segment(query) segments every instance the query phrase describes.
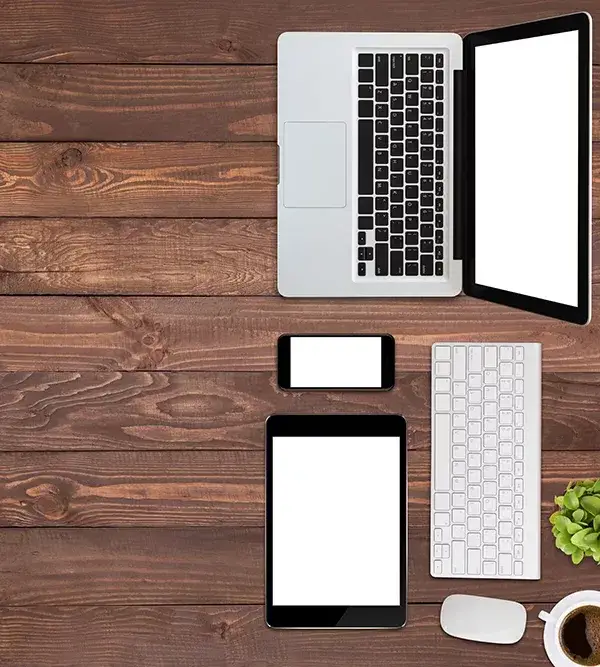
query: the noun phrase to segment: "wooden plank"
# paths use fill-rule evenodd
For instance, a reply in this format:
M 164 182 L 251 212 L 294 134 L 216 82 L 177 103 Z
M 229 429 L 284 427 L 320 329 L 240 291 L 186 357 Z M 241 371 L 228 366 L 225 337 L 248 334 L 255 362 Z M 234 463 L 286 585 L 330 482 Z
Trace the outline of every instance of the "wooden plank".
M 264 526 L 264 460 L 262 452 L 208 452 L 173 452 L 47 453 L 0 454 L 0 526 L 42 526 L 49 525 L 100 526 Z
M 275 366 L 276 339 L 282 333 L 389 333 L 396 336 L 397 369 L 402 372 L 430 370 L 430 344 L 442 340 L 538 341 L 544 345 L 544 371 L 549 372 L 565 371 L 600 372 L 600 338 L 597 324 L 581 327 L 467 297 L 451 299 L 293 300 L 270 297 L 182 297 L 176 298 L 52 297 L 3 297 L 0 306 L 0 370 L 154 370 L 273 370 Z M 599 298 L 594 298 L 594 308 L 600 308 Z
M 0 140 L 97 141 L 253 141 L 276 140 L 276 75 L 274 67 L 180 66 L 113 66 L 109 65 L 1 64 L 0 69 L 0 91 L 3 101 L 3 112 L 0 118 Z
M 264 452 L 106 452 L 44 453 L 0 453 L 0 527 L 57 526 L 110 527 L 144 527 L 229 526 L 264 527 Z M 562 493 L 570 480 L 600 476 L 600 457 L 597 452 L 577 452 L 566 461 L 564 452 L 545 451 L 542 478 L 543 517 L 547 517 L 553 510 L 553 497 Z M 428 451 L 413 451 L 409 459 L 409 511 L 422 515 L 429 502 L 430 463 Z
M 0 373 L 0 451 L 29 452 L 35 451 L 170 450 L 262 450 L 264 446 L 264 420 L 271 414 L 282 413 L 313 414 L 340 412 L 341 394 L 334 392 L 285 393 L 276 388 L 276 379 L 273 373 L 183 372 L 88 372 L 82 373 L 54 372 Z M 545 373 L 543 377 L 543 446 L 546 451 L 595 450 L 600 439 L 600 373 Z M 391 392 L 348 392 L 343 395 L 343 412 L 352 414 L 401 413 L 406 417 L 409 431 L 408 443 L 411 450 L 430 450 L 430 374 L 398 372 L 395 387 Z
M 78 294 L 89 295 L 128 294 L 224 296 L 233 295 L 261 296 L 276 295 L 276 221 L 271 219 L 130 219 L 96 218 L 92 219 L 8 218 L 0 221 L 0 294 Z M 594 225 L 592 231 L 593 283 L 600 284 L 600 226 Z
M 457 0 L 450 5 L 440 0 L 425 0 L 419 3 L 409 0 L 375 0 L 369 4 L 327 0 L 316 5 L 289 3 L 277 5 L 276 10 L 267 0 L 248 0 L 242 4 L 232 0 L 198 3 L 191 0 L 138 0 L 124 5 L 120 0 L 106 0 L 101 4 L 69 0 L 54 0 L 50 3 L 33 0 L 4 0 L 3 5 L 3 25 L 0 35 L 0 61 L 81 62 L 183 62 L 274 63 L 276 59 L 276 39 L 285 30 L 410 31 L 450 31 L 462 33 L 559 15 L 572 10 L 586 10 L 593 15 L 599 10 L 596 0 L 581 0 L 575 8 L 559 0 L 524 2 L 484 0 L 475 7 L 467 0 Z M 598 56 L 598 40 L 594 39 L 594 54 Z
M 407 626 L 400 631 L 304 631 L 280 632 L 269 630 L 264 623 L 264 609 L 260 606 L 241 606 L 83 607 L 71 606 L 0 608 L 0 662 L 7 666 L 26 665 L 30 667 L 78 667 L 82 665 L 134 667 L 144 664 L 185 667 L 204 665 L 212 667 L 247 667 L 254 664 L 263 667 L 306 667 L 317 665 L 324 667 L 363 667 L 375 664 L 379 667 L 446 667 L 453 664 L 462 667 L 513 667 L 517 665 L 548 665 L 541 640 L 543 624 L 538 618 L 539 612 L 549 606 L 527 605 L 528 619 L 525 636 L 518 644 L 509 646 L 465 642 L 444 634 L 439 625 L 440 605 L 410 605 Z
M 11 218 L 0 220 L 0 293 L 23 294 L 131 294 L 272 295 L 276 294 L 276 222 L 270 219 L 113 219 L 109 218 L 79 219 Z
M 260 141 L 276 139 L 276 68 L 272 66 L 253 67 L 201 66 L 141 66 L 26 64 L 0 64 L 0 92 L 3 97 L 3 113 L 0 117 L 0 140 L 107 141 Z M 593 137 L 600 140 L 600 67 L 593 67 Z
M 277 172 L 276 147 L 273 143 L 88 143 L 0 142 L 0 208 L 4 216 L 78 217 L 275 217 Z M 594 182 L 600 181 L 600 144 L 593 143 L 592 177 Z M 593 207 L 600 207 L 600 188 L 594 188 Z
M 34 142 L 30 143 L 0 143 L 0 208 L 5 216 L 55 216 L 88 217 L 98 216 L 187 217 L 274 217 L 276 213 L 276 145 L 260 143 L 217 144 L 213 143 L 82 143 L 75 144 Z
M 0 528 L 0 556 L 7 565 L 0 573 L 0 592 L 4 606 L 80 604 L 262 604 L 264 593 L 264 530 L 259 527 L 196 527 L 190 528 L 113 527 L 109 528 Z M 598 580 L 598 566 L 590 559 L 575 567 L 569 558 L 556 549 L 547 518 L 551 511 L 544 508 L 542 536 L 542 579 L 538 581 L 492 580 L 461 580 L 461 592 L 533 602 L 552 602 L 573 591 L 573 582 L 576 577 L 578 589 L 594 589 Z M 440 602 L 450 593 L 456 591 L 456 582 L 431 577 L 429 573 L 429 511 L 428 492 L 429 476 L 421 478 L 411 472 L 411 482 L 421 497 L 411 499 L 409 511 L 409 601 L 414 602 Z M 600 465 L 596 457 L 596 470 Z

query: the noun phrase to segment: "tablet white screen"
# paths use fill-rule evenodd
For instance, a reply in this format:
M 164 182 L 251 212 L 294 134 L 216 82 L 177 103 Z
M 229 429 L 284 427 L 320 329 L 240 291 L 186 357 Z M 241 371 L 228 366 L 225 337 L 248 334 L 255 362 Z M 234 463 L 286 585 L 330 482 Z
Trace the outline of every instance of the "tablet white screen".
M 475 47 L 475 280 L 477 284 L 577 307 L 578 242 L 578 31 L 562 33 Z
M 273 604 L 299 606 L 396 606 L 400 604 L 400 555 L 402 529 L 400 511 L 401 478 L 400 463 L 400 439 L 395 437 L 274 437 L 272 467 L 272 519 L 273 533 L 272 550 Z
M 297 336 L 290 339 L 290 387 L 326 388 L 331 387 L 349 388 L 362 387 L 382 387 L 382 340 L 380 336 Z

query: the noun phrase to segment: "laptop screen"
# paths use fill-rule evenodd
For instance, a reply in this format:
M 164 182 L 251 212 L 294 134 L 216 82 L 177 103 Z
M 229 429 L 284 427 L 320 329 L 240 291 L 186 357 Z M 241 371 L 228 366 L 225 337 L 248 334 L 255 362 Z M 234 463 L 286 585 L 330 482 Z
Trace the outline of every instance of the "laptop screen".
M 578 30 L 475 46 L 475 250 L 476 255 L 475 280 L 477 284 L 571 306 L 578 306 L 578 75 Z

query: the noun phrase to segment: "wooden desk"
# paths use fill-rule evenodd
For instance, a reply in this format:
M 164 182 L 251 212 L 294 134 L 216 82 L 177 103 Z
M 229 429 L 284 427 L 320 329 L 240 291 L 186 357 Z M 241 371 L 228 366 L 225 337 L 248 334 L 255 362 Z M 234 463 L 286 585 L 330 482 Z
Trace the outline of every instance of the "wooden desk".
M 103 0 L 5 0 L 0 25 L 0 292 L 0 557 L 0 664 L 9 667 L 215 667 L 512 666 L 545 664 L 537 613 L 573 590 L 599 587 L 600 571 L 589 561 L 576 568 L 554 548 L 547 522 L 553 498 L 571 478 L 600 476 L 600 300 L 595 289 L 593 324 L 583 329 L 475 300 L 283 300 L 276 295 L 275 186 L 276 37 L 288 29 L 468 31 L 584 9 L 598 16 L 600 0 L 516 2 L 417 0 L 326 1 L 319 2 L 248 0 Z M 410 518 L 409 624 L 398 632 L 275 632 L 263 625 L 263 420 L 274 411 L 324 412 L 342 410 L 350 412 L 402 412 L 409 424 Z M 540 583 L 436 580 L 428 576 L 429 418 L 429 348 L 441 340 L 537 340 L 544 344 L 543 577 Z M 391 394 L 286 395 L 275 388 L 275 340 L 281 332 L 390 332 L 397 337 L 398 388 Z M 511 648 L 470 644 L 444 636 L 437 621 L 442 598 L 457 591 L 503 596 L 527 603 L 530 624 L 523 642 Z

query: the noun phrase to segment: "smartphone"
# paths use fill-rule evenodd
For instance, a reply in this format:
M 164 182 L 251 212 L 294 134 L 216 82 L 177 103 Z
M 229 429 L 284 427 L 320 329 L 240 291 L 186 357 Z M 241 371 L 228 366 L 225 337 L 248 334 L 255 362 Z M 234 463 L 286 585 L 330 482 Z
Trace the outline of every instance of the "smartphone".
M 389 390 L 394 386 L 395 374 L 395 341 L 392 335 L 281 335 L 278 340 L 278 383 L 280 388 L 288 390 Z

